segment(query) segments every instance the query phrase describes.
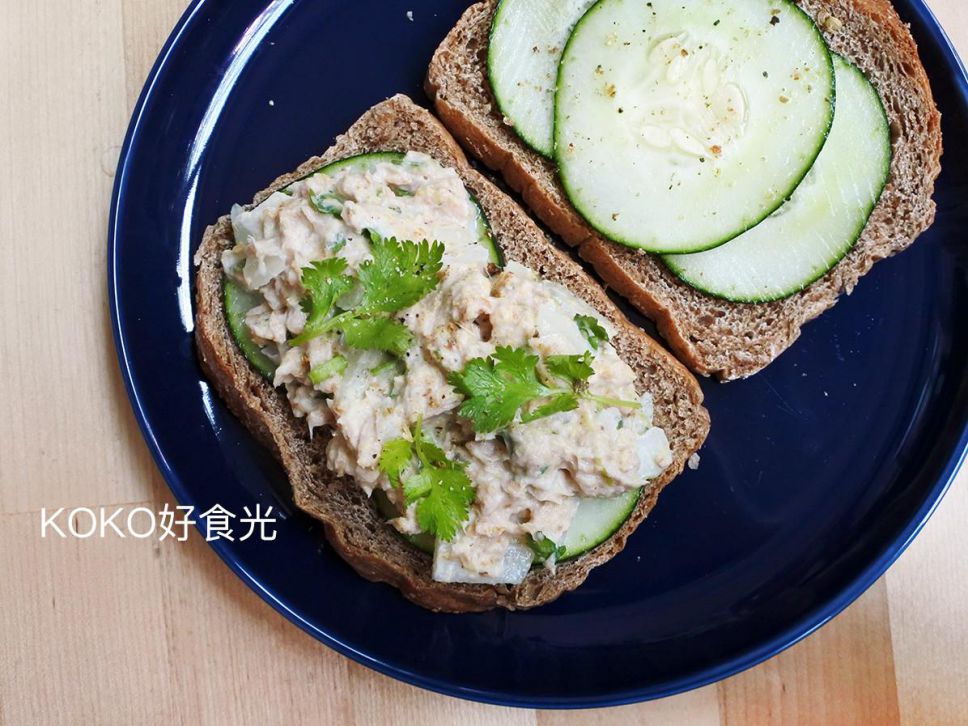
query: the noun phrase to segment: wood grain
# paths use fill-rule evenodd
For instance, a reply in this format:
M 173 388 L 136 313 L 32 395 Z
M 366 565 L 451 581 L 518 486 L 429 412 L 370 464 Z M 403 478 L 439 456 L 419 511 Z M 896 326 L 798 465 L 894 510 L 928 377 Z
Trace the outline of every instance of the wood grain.
M 728 726 L 756 723 L 794 724 L 803 722 L 806 715 L 813 724 L 867 724 L 874 726 L 899 722 L 886 588 L 880 581 L 856 603 L 822 630 L 820 634 L 783 653 L 760 666 L 719 684 L 723 721 Z
M 0 233 L 7 254 L 0 272 L 2 418 L 0 437 L 0 724 L 69 723 L 312 723 L 357 724 L 393 723 L 545 726 L 635 724 L 968 724 L 968 475 L 965 471 L 922 534 L 883 580 L 833 622 L 780 656 L 722 683 L 658 702 L 597 711 L 539 712 L 470 704 L 403 685 L 351 662 L 298 631 L 244 586 L 194 533 L 187 543 L 128 540 L 60 540 L 39 538 L 40 507 L 173 503 L 140 439 L 117 375 L 107 316 L 104 239 L 112 175 L 128 116 L 158 50 L 184 6 L 182 0 L 84 0 L 5 4 L 0 31 Z M 930 4 L 962 52 L 968 53 L 968 23 L 961 0 L 931 0 Z M 57 196 L 36 194 L 25 179 L 57 179 Z

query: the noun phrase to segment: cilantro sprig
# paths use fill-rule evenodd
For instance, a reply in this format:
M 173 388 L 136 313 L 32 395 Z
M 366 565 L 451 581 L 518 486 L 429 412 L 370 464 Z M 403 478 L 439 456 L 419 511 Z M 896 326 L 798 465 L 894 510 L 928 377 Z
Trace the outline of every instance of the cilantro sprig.
M 440 243 L 398 241 L 394 238 L 384 238 L 372 231 L 366 231 L 371 243 L 371 258 L 360 266 L 356 278 L 344 274 L 347 264 L 344 258 L 333 257 L 304 268 L 301 279 L 307 295 L 302 304 L 309 317 L 304 330 L 289 342 L 293 345 L 301 345 L 318 336 L 334 330 L 341 331 L 348 347 L 381 351 L 400 356 L 409 348 L 412 339 L 408 328 L 389 316 L 416 303 L 436 287 L 445 247 Z M 337 301 L 357 285 L 361 292 L 357 303 L 332 316 Z
M 546 357 L 542 371 L 540 357 L 524 348 L 499 347 L 489 358 L 477 358 L 470 360 L 462 371 L 451 373 L 448 380 L 465 398 L 459 409 L 460 414 L 469 419 L 478 433 L 488 433 L 509 427 L 519 417 L 523 424 L 558 413 L 576 409 L 582 399 L 594 401 L 604 406 L 639 408 L 638 402 L 591 394 L 587 389 L 587 382 L 593 373 L 593 355 L 587 351 L 581 355 L 558 355 Z
M 300 345 L 324 332 L 328 318 L 338 298 L 347 293 L 353 286 L 353 278 L 343 274 L 347 265 L 345 258 L 335 257 L 312 263 L 309 267 L 303 268 L 301 280 L 307 294 L 301 304 L 308 317 L 302 333 L 291 340 L 292 345 Z
M 358 277 L 364 292 L 359 308 L 364 312 L 373 313 L 378 312 L 393 313 L 416 303 L 437 286 L 438 282 L 437 274 L 442 266 L 444 247 L 443 243 L 423 241 L 419 243 L 382 237 L 374 231 L 366 231 L 371 243 L 372 260 L 365 262 L 360 266 Z
M 465 470 L 465 463 L 448 458 L 445 452 L 433 443 L 423 433 L 422 422 L 418 420 L 414 428 L 412 441 L 403 438 L 391 440 L 385 444 L 379 459 L 378 466 L 395 486 L 402 488 L 408 506 L 416 502 L 416 518 L 420 529 L 446 541 L 452 540 L 469 516 L 469 509 L 476 497 L 476 491 Z
M 583 336 L 584 336 L 593 350 L 598 351 L 602 343 L 609 343 L 609 337 L 607 331 L 595 317 L 577 314 L 573 318 Z
M 552 558 L 559 560 L 565 553 L 567 549 L 564 545 L 558 545 L 540 531 L 535 535 L 529 535 L 527 543 L 530 549 L 534 552 L 536 561 L 544 562 Z

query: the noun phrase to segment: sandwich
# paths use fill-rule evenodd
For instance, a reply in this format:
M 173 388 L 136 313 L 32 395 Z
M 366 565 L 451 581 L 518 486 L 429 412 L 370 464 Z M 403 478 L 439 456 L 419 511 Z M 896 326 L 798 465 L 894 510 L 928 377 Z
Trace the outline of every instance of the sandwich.
M 296 506 L 321 521 L 332 548 L 363 577 L 392 585 L 413 602 L 436 611 L 459 612 L 537 607 L 582 584 L 590 570 L 615 556 L 654 506 L 661 491 L 696 455 L 710 428 L 701 390 L 690 371 L 621 314 L 599 285 L 555 246 L 516 203 L 470 166 L 459 146 L 434 116 L 402 95 L 372 107 L 325 151 L 304 163 L 207 228 L 196 254 L 196 340 L 202 368 L 221 398 L 286 468 Z

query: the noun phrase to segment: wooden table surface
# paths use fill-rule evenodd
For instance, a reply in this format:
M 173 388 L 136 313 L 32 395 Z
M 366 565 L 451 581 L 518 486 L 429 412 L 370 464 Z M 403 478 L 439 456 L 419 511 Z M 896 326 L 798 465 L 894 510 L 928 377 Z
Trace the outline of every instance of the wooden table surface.
M 41 539 L 40 508 L 143 504 L 156 510 L 172 500 L 139 434 L 120 380 L 110 333 L 105 280 L 106 217 L 116 161 L 128 118 L 152 61 L 184 6 L 182 0 L 48 0 L 16 2 L 5 2 L 0 32 L 0 232 L 6 258 L 0 269 L 2 419 L 0 435 L 0 724 L 200 722 L 204 723 L 475 724 L 726 724 L 795 723 L 838 724 L 968 724 L 968 471 L 964 471 L 922 534 L 885 577 L 832 623 L 778 657 L 722 683 L 658 702 L 591 712 L 534 712 L 467 703 L 407 686 L 355 664 L 302 633 L 239 582 L 196 533 L 185 543 L 130 539 Z M 967 58 L 968 23 L 961 0 L 930 0 L 930 4 Z M 46 180 L 47 193 L 31 180 Z

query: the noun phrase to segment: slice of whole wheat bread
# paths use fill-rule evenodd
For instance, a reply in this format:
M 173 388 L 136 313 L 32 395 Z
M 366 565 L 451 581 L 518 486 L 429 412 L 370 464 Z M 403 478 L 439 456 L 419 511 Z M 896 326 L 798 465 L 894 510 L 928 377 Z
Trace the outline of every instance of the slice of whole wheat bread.
M 907 248 L 934 220 L 935 205 L 931 198 L 940 167 L 941 145 L 940 118 L 913 39 L 888 0 L 801 0 L 798 4 L 816 20 L 831 48 L 863 70 L 881 95 L 890 118 L 893 158 L 889 182 L 858 243 L 827 275 L 792 297 L 765 305 L 732 303 L 704 294 L 681 282 L 656 257 L 604 240 L 589 227 L 568 202 L 552 164 L 526 146 L 505 121 L 492 97 L 486 69 L 488 35 L 497 0 L 486 0 L 470 7 L 438 48 L 429 67 L 426 88 L 442 121 L 470 153 L 501 174 L 537 216 L 591 263 L 601 278 L 652 319 L 675 353 L 695 371 L 727 380 L 748 376 L 764 368 L 797 339 L 802 325 L 834 305 L 842 292 L 849 293 L 874 263 Z
M 600 288 L 574 261 L 555 248 L 523 210 L 470 166 L 455 141 L 432 115 L 403 96 L 396 96 L 370 109 L 321 156 L 311 158 L 255 196 L 254 204 L 294 180 L 334 160 L 371 151 L 420 151 L 457 170 L 468 189 L 478 198 L 506 258 L 525 264 L 547 279 L 564 285 L 606 317 L 618 331 L 612 342 L 622 358 L 634 368 L 639 390 L 652 392 L 655 400 L 655 422 L 666 430 L 673 449 L 674 463 L 645 491 L 631 517 L 609 540 L 577 559 L 560 564 L 554 574 L 543 568 L 535 569 L 518 587 L 436 583 L 431 577 L 431 558 L 401 539 L 380 517 L 371 501 L 352 479 L 335 476 L 325 468 L 326 433 L 309 437 L 305 422 L 294 417 L 284 392 L 275 389 L 251 367 L 233 340 L 224 316 L 221 252 L 234 244 L 229 216 L 223 217 L 207 229 L 196 255 L 196 339 L 203 369 L 228 406 L 281 461 L 288 474 L 297 506 L 323 522 L 327 539 L 337 552 L 365 578 L 395 585 L 410 599 L 429 609 L 456 612 L 482 610 L 498 606 L 514 609 L 538 606 L 581 584 L 591 569 L 621 552 L 629 535 L 652 509 L 662 488 L 681 471 L 688 458 L 700 447 L 708 432 L 709 420 L 696 378 L 658 344 L 626 320 Z

